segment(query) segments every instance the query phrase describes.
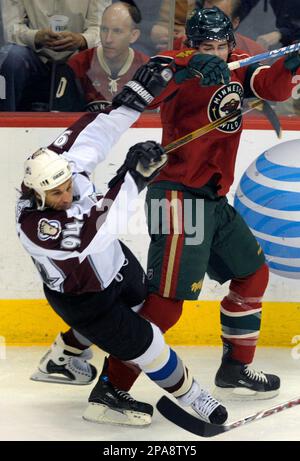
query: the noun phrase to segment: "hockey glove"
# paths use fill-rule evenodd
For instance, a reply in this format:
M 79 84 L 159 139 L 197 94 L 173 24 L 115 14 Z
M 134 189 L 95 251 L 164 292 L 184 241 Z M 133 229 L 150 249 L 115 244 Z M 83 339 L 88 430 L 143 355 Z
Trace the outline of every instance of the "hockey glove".
M 117 174 L 108 184 L 109 188 L 111 188 L 124 178 L 128 170 L 136 183 L 139 192 L 153 179 L 157 176 L 159 172 L 167 162 L 167 155 L 161 145 L 153 141 L 147 141 L 145 142 L 137 143 L 129 149 L 124 164 L 117 170 Z
M 154 99 L 157 96 L 161 93 L 173 76 L 173 72 L 168 65 L 174 60 L 171 58 L 153 58 L 147 63 L 141 66 L 134 75 L 132 80 L 125 84 L 124 88 L 113 98 L 112 105 L 114 109 L 122 105 L 129 107 L 137 111 L 142 112 Z
M 287 69 L 291 71 L 293 75 L 294 75 L 300 66 L 300 56 L 299 52 L 295 52 L 290 54 L 285 58 L 284 63 L 284 65 Z
M 201 86 L 211 86 L 215 85 L 228 84 L 230 81 L 230 71 L 228 67 L 226 62 L 219 58 L 219 57 L 207 54 L 195 54 L 191 59 L 186 67 L 177 71 L 174 76 L 176 83 L 181 83 L 188 79 L 199 77 Z

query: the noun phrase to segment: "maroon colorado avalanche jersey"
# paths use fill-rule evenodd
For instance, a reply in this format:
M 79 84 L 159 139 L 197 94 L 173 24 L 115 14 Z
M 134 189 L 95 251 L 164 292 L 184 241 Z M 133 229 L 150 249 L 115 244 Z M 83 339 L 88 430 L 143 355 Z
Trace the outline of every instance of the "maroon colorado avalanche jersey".
M 71 163 L 73 178 L 73 200 L 71 208 L 66 211 L 59 211 L 52 209 L 37 210 L 35 201 L 20 197 L 16 208 L 17 230 L 21 242 L 25 249 L 31 256 L 45 284 L 52 290 L 75 294 L 98 291 L 108 287 L 126 261 L 118 238 L 120 223 L 126 221 L 133 210 L 132 203 L 138 196 L 136 184 L 128 172 L 125 177 L 124 182 L 114 187 L 103 197 L 97 196 L 90 175 L 98 163 L 104 160 L 111 149 L 121 136 L 138 118 L 140 113 L 122 106 L 108 114 L 86 114 L 54 141 L 48 148 L 64 156 Z

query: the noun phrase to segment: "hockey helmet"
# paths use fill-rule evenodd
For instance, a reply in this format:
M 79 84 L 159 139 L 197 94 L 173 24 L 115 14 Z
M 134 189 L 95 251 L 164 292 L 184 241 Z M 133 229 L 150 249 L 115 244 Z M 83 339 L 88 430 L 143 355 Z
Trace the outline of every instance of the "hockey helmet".
M 62 184 L 72 177 L 72 171 L 69 162 L 61 155 L 59 155 L 47 148 L 41 148 L 32 155 L 25 161 L 24 168 L 24 177 L 23 181 L 25 186 L 37 192 L 41 198 L 41 203 L 38 207 L 38 209 L 43 210 L 45 206 L 45 199 L 46 195 L 45 192 L 54 188 Z
M 186 25 L 186 34 L 189 46 L 194 48 L 200 45 L 203 41 L 210 40 L 219 40 L 217 41 L 227 40 L 231 50 L 236 46 L 232 23 L 228 16 L 221 10 L 217 6 L 212 8 L 197 8 L 192 11 L 190 16 L 187 20 Z

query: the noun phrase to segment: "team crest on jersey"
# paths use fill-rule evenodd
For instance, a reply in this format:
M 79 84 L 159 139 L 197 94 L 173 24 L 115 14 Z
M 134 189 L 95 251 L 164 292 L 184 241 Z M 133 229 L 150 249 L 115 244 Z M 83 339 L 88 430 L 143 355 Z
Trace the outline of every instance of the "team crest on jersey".
M 224 117 L 234 111 L 241 108 L 243 97 L 243 93 L 244 93 L 242 85 L 238 82 L 231 82 L 231 83 L 218 89 L 213 95 L 208 106 L 208 116 L 210 121 L 213 122 L 220 118 Z M 217 128 L 220 131 L 228 133 L 234 133 L 240 129 L 242 120 L 242 116 L 238 114 L 238 116 L 226 122 L 222 125 Z
M 59 221 L 55 220 L 49 220 L 44 218 L 39 221 L 38 226 L 38 238 L 43 241 L 45 241 L 49 239 L 56 240 L 59 236 L 61 233 L 61 225 Z

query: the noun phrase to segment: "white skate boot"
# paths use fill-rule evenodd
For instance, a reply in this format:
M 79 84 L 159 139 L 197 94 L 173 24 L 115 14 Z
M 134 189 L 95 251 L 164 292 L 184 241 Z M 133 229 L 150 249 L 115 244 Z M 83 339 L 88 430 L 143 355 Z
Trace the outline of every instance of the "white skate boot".
M 95 367 L 86 360 L 92 359 L 92 353 L 91 349 L 82 350 L 66 345 L 63 340 L 61 333 L 60 333 L 50 348 L 40 361 L 37 371 L 29 378 L 34 381 L 39 381 L 64 384 L 83 385 L 90 384 L 97 375 L 97 371 Z
M 224 423 L 228 416 L 226 408 L 210 395 L 208 391 L 201 389 L 199 385 L 196 381 L 193 381 L 192 387 L 187 393 L 177 399 L 182 406 L 191 406 L 192 408 L 199 416 L 203 421 L 219 425 Z

